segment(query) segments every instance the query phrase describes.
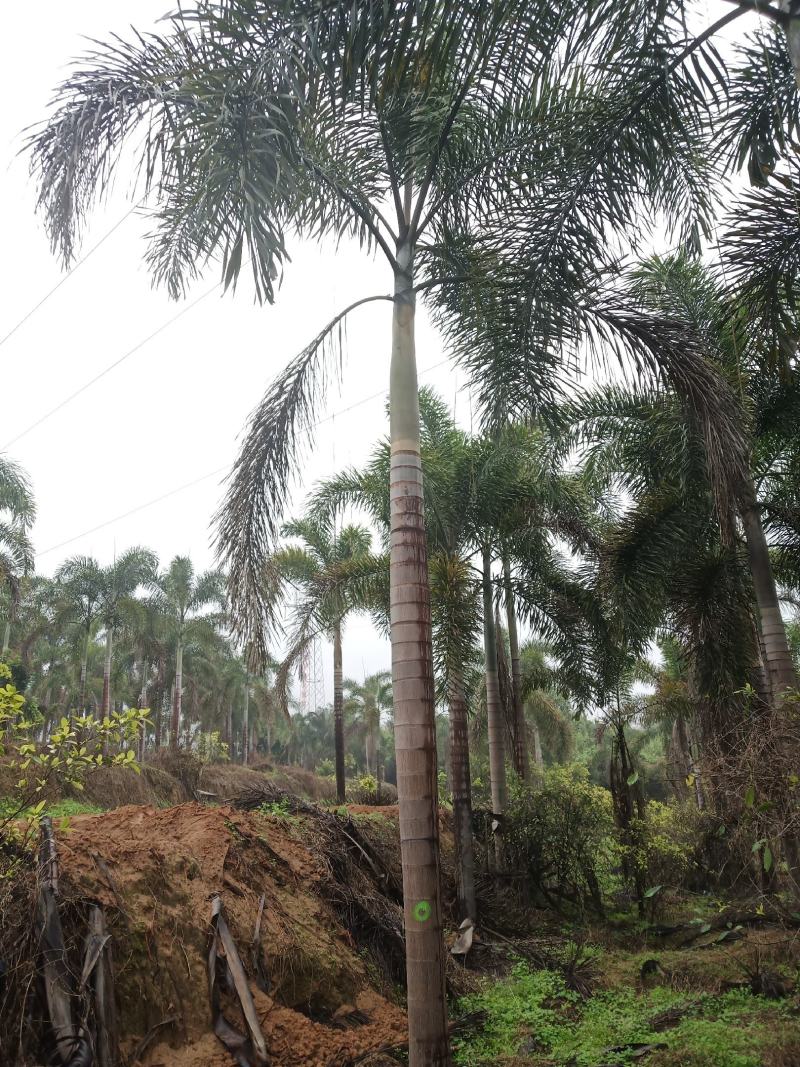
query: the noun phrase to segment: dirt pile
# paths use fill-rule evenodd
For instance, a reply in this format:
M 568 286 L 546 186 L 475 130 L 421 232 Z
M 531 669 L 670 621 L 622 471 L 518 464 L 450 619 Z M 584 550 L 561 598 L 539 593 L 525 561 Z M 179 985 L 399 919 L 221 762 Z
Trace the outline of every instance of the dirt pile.
M 288 1067 L 344 1067 L 370 1051 L 402 1043 L 406 1032 L 404 1014 L 390 999 L 391 986 L 369 954 L 372 942 L 389 941 L 378 961 L 396 959 L 401 910 L 386 892 L 388 876 L 368 853 L 369 843 L 339 832 L 333 814 L 268 815 L 189 803 L 167 809 L 129 805 L 104 814 L 73 817 L 68 833 L 56 832 L 60 871 L 60 911 L 70 952 L 69 967 L 77 989 L 88 908 L 101 904 L 112 945 L 118 1040 L 124 1061 L 150 1067 L 221 1067 L 235 1062 L 212 1033 L 207 974 L 212 897 L 218 894 L 244 966 L 272 1064 Z M 0 1061 L 21 1064 L 43 1062 L 41 1019 L 37 1026 L 35 939 L 27 939 L 31 960 L 7 958 L 6 995 L 0 1009 L 11 1024 L 1 1037 Z M 243 1030 L 237 999 L 226 993 L 223 1006 L 226 1017 Z M 261 911 L 259 937 L 253 939 Z

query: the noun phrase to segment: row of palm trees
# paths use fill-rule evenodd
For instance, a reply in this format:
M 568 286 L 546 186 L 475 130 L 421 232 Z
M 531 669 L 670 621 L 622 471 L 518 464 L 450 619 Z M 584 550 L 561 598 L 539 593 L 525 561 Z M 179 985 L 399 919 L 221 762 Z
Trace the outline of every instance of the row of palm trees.
M 66 560 L 51 579 L 29 573 L 29 563 L 6 574 L 4 594 L 6 647 L 4 653 L 20 663 L 31 680 L 31 694 L 54 718 L 93 710 L 105 717 L 116 704 L 145 707 L 152 703 L 159 710 L 154 742 L 159 747 L 166 731 L 172 748 L 179 746 L 182 726 L 189 730 L 190 720 L 182 715 L 184 652 L 209 654 L 224 649 L 234 658 L 224 636 L 224 578 L 218 570 L 197 575 L 188 557 L 175 557 L 164 570 L 159 569 L 157 557 L 151 550 L 131 547 L 104 567 L 91 557 L 77 556 Z M 167 716 L 162 715 L 167 698 L 171 702 Z
M 287 258 L 287 235 L 356 239 L 385 264 L 392 291 L 364 295 L 391 305 L 390 422 L 387 473 L 394 704 L 404 881 L 411 1066 L 449 1065 L 441 928 L 434 730 L 434 654 L 415 348 L 416 297 L 424 299 L 471 381 L 490 442 L 511 422 L 538 415 L 563 393 L 565 369 L 589 352 L 619 354 L 687 407 L 703 447 L 721 552 L 733 543 L 731 521 L 744 523 L 759 600 L 760 635 L 773 704 L 790 676 L 747 474 L 748 439 L 736 386 L 719 368 L 691 317 L 643 305 L 620 287 L 621 261 L 660 222 L 695 250 L 716 231 L 718 182 L 744 166 L 763 192 L 741 200 L 727 228 L 739 267 L 738 306 L 752 329 L 776 319 L 775 350 L 788 368 L 796 334 L 793 288 L 798 262 L 796 174 L 784 163 L 781 183 L 769 180 L 796 131 L 799 15 L 792 4 L 738 1 L 698 33 L 706 15 L 700 0 L 579 0 L 558 4 L 526 0 L 294 1 L 276 5 L 202 2 L 182 9 L 162 33 L 102 44 L 62 82 L 51 116 L 29 139 L 41 208 L 57 251 L 69 262 L 88 213 L 110 184 L 132 138 L 140 163 L 131 196 L 154 216 L 147 259 L 154 277 L 178 297 L 210 257 L 220 257 L 225 285 L 233 285 L 249 262 L 258 298 L 270 300 Z M 270 631 L 279 623 L 267 570 L 276 550 L 291 483 L 329 373 L 337 366 L 339 325 L 349 309 L 335 318 L 277 377 L 252 420 L 217 526 L 235 624 L 255 661 L 266 662 Z M 480 543 L 485 582 L 507 554 L 504 529 L 459 529 L 448 563 L 456 567 L 461 536 Z M 754 11 L 762 28 L 727 65 L 714 44 L 726 26 Z M 487 681 L 497 809 L 503 806 L 492 645 L 487 638 Z M 525 595 L 510 557 L 509 589 L 518 600 Z M 459 674 L 449 665 L 450 698 L 460 702 Z M 620 674 L 618 655 L 605 657 L 608 677 Z M 625 621 L 615 623 L 620 645 L 627 645 Z M 533 576 L 543 586 L 553 567 Z
M 359 681 L 341 677 L 341 638 L 345 613 L 333 598 L 323 603 L 325 634 L 333 640 L 336 662 L 335 737 L 323 734 L 310 750 L 304 738 L 304 715 L 288 720 L 290 697 L 286 687 L 281 694 L 287 715 L 282 717 L 271 671 L 254 674 L 229 637 L 224 574 L 217 569 L 197 574 L 189 557 L 177 556 L 162 570 L 153 551 L 132 547 L 104 567 L 93 557 L 77 556 L 67 559 L 50 579 L 33 573 L 33 550 L 28 533 L 35 514 L 34 496 L 22 471 L 6 459 L 0 466 L 0 497 L 4 518 L 0 526 L 0 556 L 2 564 L 3 657 L 22 667 L 31 696 L 45 715 L 43 729 L 63 715 L 93 711 L 104 716 L 119 704 L 155 708 L 152 738 L 142 737 L 142 756 L 150 739 L 157 749 L 168 736 L 170 748 L 198 749 L 199 731 L 216 732 L 245 763 L 259 743 L 270 753 L 275 742 L 287 762 L 297 759 L 312 769 L 335 752 L 339 795 L 344 799 L 345 717 L 348 735 L 355 731 L 362 740 L 362 765 L 366 775 L 379 775 L 378 753 L 382 719 L 391 718 L 392 694 L 388 672 L 378 672 Z M 289 545 L 274 559 L 284 577 L 311 590 L 312 581 L 343 560 L 369 550 L 371 535 L 364 527 L 344 530 L 334 544 L 326 544 L 322 530 L 309 521 L 286 526 L 286 534 L 301 544 Z M 295 649 L 282 667 L 284 679 L 296 661 Z

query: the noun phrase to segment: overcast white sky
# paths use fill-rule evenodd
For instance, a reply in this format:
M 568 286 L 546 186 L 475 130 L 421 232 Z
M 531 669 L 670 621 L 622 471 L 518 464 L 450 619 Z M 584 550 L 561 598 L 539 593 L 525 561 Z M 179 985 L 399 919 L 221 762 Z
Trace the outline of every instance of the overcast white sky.
M 222 473 L 230 467 L 246 418 L 278 370 L 339 309 L 360 296 L 389 291 L 391 279 L 384 262 L 366 257 L 356 246 L 297 245 L 274 307 L 255 307 L 245 284 L 234 297 L 213 293 L 40 426 L 29 426 L 181 310 L 162 292 L 152 290 L 142 259 L 146 222 L 132 214 L 0 348 L 4 400 L 0 412 L 0 449 L 21 463 L 33 480 L 39 512 L 34 534 L 38 570 L 49 574 L 69 554 L 92 554 L 104 563 L 131 544 L 152 546 L 165 564 L 175 553 L 190 554 L 199 569 L 213 565 L 209 521 L 220 500 Z M 22 128 L 41 119 L 53 89 L 87 37 L 106 38 L 111 30 L 125 35 L 130 23 L 145 31 L 170 7 L 168 0 L 45 0 L 37 5 L 7 4 L 0 48 L 0 206 L 0 339 L 64 276 L 35 214 L 35 190 L 28 180 L 26 160 L 17 157 Z M 388 380 L 389 306 L 378 304 L 356 311 L 348 326 L 348 356 L 342 393 L 329 396 L 325 416 L 372 398 L 322 425 L 303 472 L 304 487 L 350 463 L 360 463 L 387 428 L 383 402 Z M 344 650 L 344 673 L 357 676 L 390 666 L 388 647 L 363 620 L 348 625 Z M 422 313 L 417 339 L 421 380 L 438 388 L 452 404 L 459 390 L 459 374 L 446 366 L 425 374 L 445 357 L 439 340 Z M 106 209 L 97 212 L 83 246 L 84 254 L 124 215 L 129 205 L 124 177 Z M 189 303 L 219 280 L 213 268 L 188 296 Z M 148 507 L 140 507 L 194 480 L 198 483 Z M 719 0 L 710 0 L 709 21 L 728 8 Z M 469 399 L 461 393 L 458 414 L 468 419 Z

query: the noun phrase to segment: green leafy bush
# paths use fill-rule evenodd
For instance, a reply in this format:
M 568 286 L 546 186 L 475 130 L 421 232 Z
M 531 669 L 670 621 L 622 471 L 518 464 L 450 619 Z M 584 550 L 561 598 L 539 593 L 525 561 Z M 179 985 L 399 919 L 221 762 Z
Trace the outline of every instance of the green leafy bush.
M 547 769 L 539 785 L 532 789 L 513 784 L 504 837 L 509 865 L 526 876 L 531 889 L 549 898 L 560 896 L 572 900 L 581 906 L 589 902 L 599 911 L 602 907 L 602 898 L 619 886 L 619 879 L 615 872 L 620 862 L 621 852 L 613 819 L 610 793 L 590 782 L 587 767 L 577 765 Z
M 6 799 L 0 817 L 0 835 L 25 840 L 35 821 L 47 812 L 47 792 L 50 785 L 65 786 L 81 791 L 86 776 L 93 768 L 106 765 L 127 766 L 138 772 L 135 756 L 135 747 L 140 731 L 147 720 L 148 710 L 130 709 L 97 719 L 87 715 L 64 717 L 53 728 L 44 744 L 37 743 L 35 735 L 40 723 L 14 685 L 11 671 L 6 664 L 0 662 L 0 755 L 18 776 L 12 795 Z M 17 822 L 24 818 L 30 822 L 27 828 L 18 827 Z
M 334 761 L 327 757 L 319 762 L 316 768 L 317 776 L 333 778 L 335 775 L 335 768 Z

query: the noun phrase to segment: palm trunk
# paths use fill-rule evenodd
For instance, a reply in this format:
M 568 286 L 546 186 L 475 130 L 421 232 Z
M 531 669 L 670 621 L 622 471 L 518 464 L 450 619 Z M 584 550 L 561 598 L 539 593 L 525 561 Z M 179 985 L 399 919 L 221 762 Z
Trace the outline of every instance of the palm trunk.
M 250 728 L 249 717 L 249 672 L 246 676 L 246 681 L 244 693 L 243 720 L 242 733 L 242 764 L 247 765 L 249 758 L 249 743 L 250 739 L 249 732 Z
M 749 563 L 758 610 L 766 665 L 774 706 L 780 702 L 787 689 L 797 688 L 797 679 L 790 651 L 784 622 L 781 614 L 777 591 L 769 557 L 769 551 L 752 482 L 748 487 L 741 509 Z
M 370 722 L 367 727 L 365 742 L 365 749 L 366 769 L 367 775 L 375 775 L 376 769 L 376 742 L 374 725 Z
M 468 917 L 476 922 L 477 912 L 475 893 L 475 870 L 472 825 L 470 760 L 469 753 L 467 712 L 463 681 L 460 674 L 452 672 L 449 686 L 450 752 L 451 783 L 456 861 L 457 891 L 459 916 L 462 920 Z
M 516 773 L 525 784 L 529 784 L 531 777 L 527 730 L 521 691 L 521 669 L 518 630 L 514 599 L 511 581 L 510 565 L 508 559 L 504 557 L 503 564 L 507 618 L 511 665 L 513 717 L 514 721 L 514 765 Z
M 537 771 L 541 771 L 544 765 L 543 753 L 541 743 L 541 738 L 538 724 L 534 722 L 532 727 L 534 755 L 534 760 Z
M 177 751 L 179 743 L 179 736 L 182 707 L 182 679 L 183 649 L 182 642 L 178 641 L 176 656 L 176 670 L 173 694 L 170 734 L 170 747 L 173 751 Z
M 113 650 L 113 632 L 111 627 L 109 626 L 106 633 L 106 647 L 104 667 L 103 687 L 101 714 L 104 718 L 110 715 L 110 686 L 111 670 Z
M 390 383 L 390 429 L 391 451 L 390 488 L 390 583 L 392 670 L 395 713 L 395 737 L 406 943 L 409 1067 L 449 1067 L 450 1057 L 445 990 L 445 971 L 440 898 L 437 759 L 435 729 L 431 621 L 419 427 L 419 406 L 414 331 L 415 299 L 411 290 L 413 283 L 412 249 L 402 242 L 397 251 L 400 268 L 395 276 Z
M 502 821 L 506 805 L 507 793 L 504 742 L 504 719 L 499 689 L 497 652 L 491 577 L 491 556 L 488 549 L 483 549 L 484 648 L 485 652 L 485 670 L 492 811 L 497 857 L 501 862 Z
M 80 669 L 78 709 L 78 715 L 84 715 L 86 711 L 86 692 L 89 649 L 91 637 L 91 628 L 88 624 L 86 631 L 84 646 L 82 654 Z
M 335 771 L 336 776 L 337 800 L 342 805 L 345 801 L 345 793 L 346 787 L 345 776 L 344 726 L 343 693 L 342 644 L 341 633 L 341 623 L 337 623 L 334 628 L 333 639 L 334 730 Z
M 9 649 L 10 641 L 11 621 L 8 618 L 5 623 L 2 650 L 2 655 L 4 659 Z

